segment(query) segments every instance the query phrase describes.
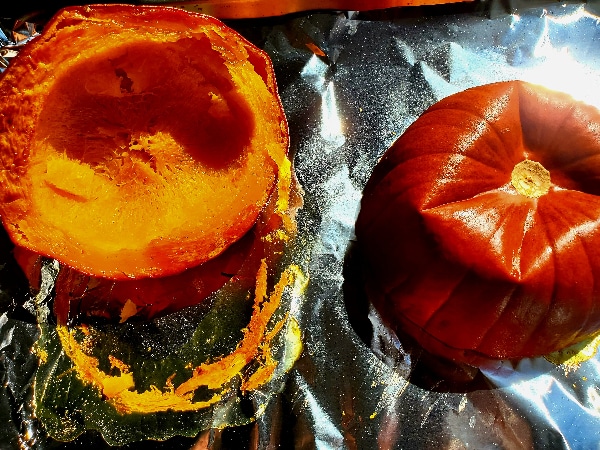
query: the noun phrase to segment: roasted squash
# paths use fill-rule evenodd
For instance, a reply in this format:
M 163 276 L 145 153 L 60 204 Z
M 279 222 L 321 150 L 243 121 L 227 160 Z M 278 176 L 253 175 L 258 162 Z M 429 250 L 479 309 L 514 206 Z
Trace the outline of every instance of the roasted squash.
M 287 124 L 277 91 L 269 56 L 216 19 L 170 7 L 114 5 L 65 8 L 46 25 L 42 34 L 22 49 L 0 81 L 0 212 L 4 225 L 16 245 L 57 260 L 82 273 L 103 278 L 126 279 L 172 275 L 215 258 L 252 228 L 278 183 L 281 171 L 289 173 Z
M 429 352 L 461 362 L 478 364 L 490 359 L 511 359 L 544 355 L 585 339 L 600 331 L 600 111 L 566 95 L 524 82 L 510 81 L 476 87 L 451 96 L 432 106 L 394 143 L 379 162 L 366 186 L 356 227 L 357 240 L 365 260 L 367 291 L 384 319 L 397 330 L 413 337 Z
M 215 19 L 169 7 L 98 5 L 63 9 L 45 26 L 43 34 L 23 49 L 0 81 L 0 190 L 2 219 L 15 244 L 14 255 L 36 293 L 35 310 L 40 334 L 32 350 L 39 357 L 31 403 L 45 434 L 58 441 L 70 441 L 89 429 L 101 434 L 111 446 L 144 439 L 164 440 L 176 435 L 195 436 L 202 430 L 247 424 L 266 408 L 303 349 L 299 325 L 289 312 L 290 297 L 300 295 L 307 281 L 300 267 L 286 259 L 295 233 L 295 213 L 302 201 L 288 154 L 288 130 L 268 56 Z M 193 309 L 153 322 L 147 320 L 206 300 L 206 308 Z M 260 389 L 261 404 L 257 411 L 247 408 L 242 398 Z

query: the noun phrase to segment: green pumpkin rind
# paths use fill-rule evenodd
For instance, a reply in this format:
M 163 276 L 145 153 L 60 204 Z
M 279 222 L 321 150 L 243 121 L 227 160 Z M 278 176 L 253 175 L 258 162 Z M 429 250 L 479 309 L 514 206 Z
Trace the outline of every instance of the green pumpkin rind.
M 149 413 L 120 413 L 102 394 L 98 388 L 79 379 L 71 359 L 65 354 L 55 326 L 48 317 L 51 286 L 38 295 L 38 312 L 41 334 L 36 346 L 37 353 L 44 356 L 35 377 L 34 402 L 37 416 L 51 437 L 60 441 L 72 441 L 87 430 L 97 430 L 109 445 L 120 445 L 145 439 L 164 440 L 174 436 L 196 436 L 200 431 L 215 427 L 245 425 L 255 419 L 254 413 L 243 407 L 244 394 L 240 391 L 241 377 L 236 375 L 221 391 L 226 394 L 220 401 L 207 408 L 192 412 L 169 411 Z M 93 332 L 98 338 L 93 348 L 93 354 L 106 364 L 108 353 L 119 358 L 130 367 L 135 379 L 135 389 L 140 393 L 152 386 L 164 386 L 173 373 L 179 374 L 172 380 L 175 386 L 191 375 L 191 367 L 213 360 L 234 350 L 243 336 L 241 330 L 247 325 L 251 300 L 246 291 L 233 284 L 216 293 L 210 310 L 203 316 L 188 342 L 160 361 L 139 353 L 122 335 L 126 325 L 114 325 Z M 276 375 L 263 388 L 272 394 L 280 389 L 282 380 Z M 284 343 L 277 341 L 275 345 L 274 358 L 279 361 L 286 351 Z M 210 398 L 214 392 L 199 388 L 195 395 L 201 400 Z M 282 320 L 285 305 L 281 305 L 269 324 Z M 249 374 L 258 366 L 254 360 L 245 369 Z M 46 278 L 50 277 L 47 264 L 44 271 Z

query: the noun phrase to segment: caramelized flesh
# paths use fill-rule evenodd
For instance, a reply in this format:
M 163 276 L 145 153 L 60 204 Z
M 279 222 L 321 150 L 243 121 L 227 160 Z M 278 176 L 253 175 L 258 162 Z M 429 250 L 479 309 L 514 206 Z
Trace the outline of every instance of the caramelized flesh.
M 193 33 L 183 33 L 179 22 L 162 15 L 165 30 L 159 33 L 152 23 L 107 24 L 100 18 L 70 26 L 72 19 L 67 12 L 67 18 L 58 19 L 23 58 L 17 60 L 0 86 L 3 95 L 14 82 L 23 84 L 18 94 L 11 91 L 9 104 L 0 113 L 7 118 L 11 106 L 19 107 L 18 117 L 29 117 L 29 121 L 7 128 L 12 134 L 8 139 L 25 141 L 23 145 L 0 145 L 7 167 L 10 163 L 12 174 L 5 174 L 3 220 L 16 243 L 89 274 L 117 279 L 167 275 L 203 263 L 224 251 L 252 227 L 275 186 L 280 163 L 285 159 L 288 144 L 284 118 L 267 57 L 207 18 L 193 20 L 207 23 L 188 24 Z M 44 46 L 63 49 L 65 54 L 50 55 Z M 35 71 L 28 71 L 27 57 L 39 64 Z M 77 38 L 77 52 L 67 43 Z M 24 149 L 21 154 L 10 157 L 16 147 Z

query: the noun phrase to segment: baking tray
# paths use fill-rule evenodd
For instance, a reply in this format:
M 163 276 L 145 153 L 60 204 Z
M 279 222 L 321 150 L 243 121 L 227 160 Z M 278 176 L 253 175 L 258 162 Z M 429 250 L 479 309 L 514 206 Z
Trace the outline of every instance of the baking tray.
M 298 233 L 294 257 L 301 261 L 311 281 L 303 294 L 290 308 L 302 331 L 304 351 L 286 377 L 283 389 L 260 416 L 246 425 L 204 431 L 194 438 L 172 437 L 163 442 L 135 442 L 109 447 L 97 432 L 87 432 L 71 443 L 59 443 L 46 434 L 31 406 L 31 385 L 38 359 L 30 352 L 38 333 L 27 284 L 12 259 L 10 242 L 3 235 L 0 268 L 0 373 L 3 382 L 0 392 L 0 448 L 174 448 L 346 448 L 350 449 L 387 448 L 597 448 L 600 437 L 600 362 L 597 355 L 573 368 L 541 358 L 499 363 L 483 369 L 463 370 L 428 358 L 413 343 L 388 331 L 362 294 L 354 251 L 354 225 L 363 188 L 377 160 L 398 136 L 431 104 L 465 88 L 501 80 L 522 79 L 560 90 L 600 107 L 600 24 L 598 2 L 528 2 L 495 1 L 413 8 L 393 8 L 376 11 L 312 11 L 276 17 L 226 21 L 231 26 L 272 56 L 280 93 L 289 123 L 293 158 L 297 177 L 304 191 L 304 205 L 298 216 Z M 6 64 L 17 47 L 16 35 L 24 44 L 49 14 L 49 9 L 31 15 L 12 36 L 13 21 L 3 20 L 4 37 L 0 36 Z

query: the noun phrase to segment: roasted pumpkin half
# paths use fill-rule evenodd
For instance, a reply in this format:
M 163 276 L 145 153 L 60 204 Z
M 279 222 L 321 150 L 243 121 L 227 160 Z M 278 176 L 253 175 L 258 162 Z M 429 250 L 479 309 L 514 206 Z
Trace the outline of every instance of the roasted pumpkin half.
M 290 263 L 296 212 L 302 200 L 288 154 L 288 130 L 269 57 L 232 30 L 213 18 L 170 7 L 113 5 L 64 8 L 44 28 L 43 34 L 26 45 L 0 80 L 0 212 L 5 226 L 15 243 L 14 254 L 35 292 L 39 337 L 32 349 L 39 358 L 31 403 L 46 434 L 59 441 L 70 441 L 89 429 L 99 432 L 110 446 L 144 439 L 164 440 L 176 435 L 195 436 L 202 430 L 247 424 L 264 411 L 303 349 L 300 328 L 288 309 L 293 297 L 301 295 L 307 281 L 300 266 Z M 240 400 L 259 390 L 261 402 L 255 411 Z M 193 308 L 152 322 L 148 320 L 205 301 L 205 307 Z
M 168 7 L 101 5 L 65 8 L 46 25 L 42 34 L 24 48 L 3 75 L 0 84 L 0 210 L 4 225 L 16 245 L 55 259 L 84 274 L 113 279 L 155 277 L 176 274 L 217 257 L 252 228 L 277 186 L 281 170 L 289 172 L 287 126 L 269 57 L 231 29 L 214 18 Z
M 570 96 L 524 82 L 510 81 L 476 87 L 451 96 L 432 106 L 391 146 L 376 167 L 366 187 L 356 227 L 357 238 L 366 261 L 367 287 L 374 304 L 389 324 L 416 339 L 427 351 L 462 362 L 477 364 L 486 360 L 541 356 L 584 340 L 600 330 L 600 112 L 593 107 L 573 100 Z

